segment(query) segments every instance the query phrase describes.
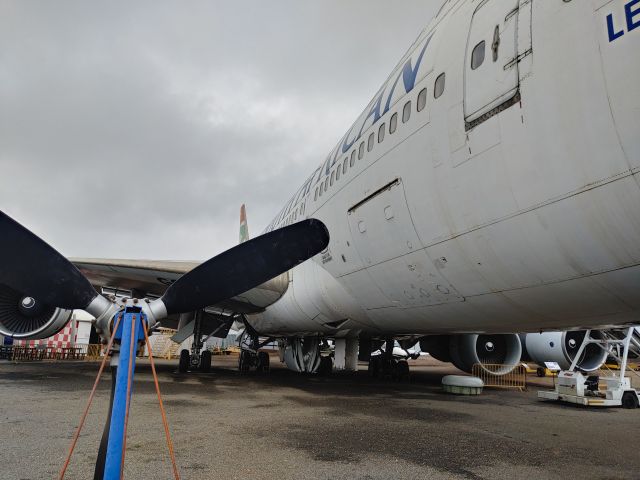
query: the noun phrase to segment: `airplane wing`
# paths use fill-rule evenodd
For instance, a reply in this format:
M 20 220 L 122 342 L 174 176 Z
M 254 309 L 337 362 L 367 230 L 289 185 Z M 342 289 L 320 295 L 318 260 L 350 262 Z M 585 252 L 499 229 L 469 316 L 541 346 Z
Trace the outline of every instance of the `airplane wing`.
M 69 259 L 89 280 L 96 290 L 112 294 L 135 291 L 137 296 L 141 297 L 148 296 L 154 297 L 161 296 L 168 287 L 185 273 L 198 266 L 200 262 L 189 261 L 108 259 L 73 258 Z M 210 306 L 226 313 L 256 313 L 262 311 L 281 297 L 285 292 L 289 282 L 288 274 L 285 273 L 244 293 Z

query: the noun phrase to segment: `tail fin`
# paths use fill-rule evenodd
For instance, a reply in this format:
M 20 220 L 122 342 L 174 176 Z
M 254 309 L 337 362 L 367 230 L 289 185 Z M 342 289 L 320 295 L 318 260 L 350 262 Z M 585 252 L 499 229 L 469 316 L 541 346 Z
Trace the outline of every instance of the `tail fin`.
M 245 242 L 250 239 L 248 228 L 245 205 L 243 203 L 240 210 L 240 224 L 239 239 L 239 243 Z

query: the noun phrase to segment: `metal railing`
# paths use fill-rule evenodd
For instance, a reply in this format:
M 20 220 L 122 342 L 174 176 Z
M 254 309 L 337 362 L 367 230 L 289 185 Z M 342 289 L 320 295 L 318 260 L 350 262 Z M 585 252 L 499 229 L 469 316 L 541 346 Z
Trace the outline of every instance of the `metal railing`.
M 33 346 L 11 345 L 13 346 L 5 346 L 2 353 L 4 358 L 14 361 L 31 361 L 54 360 L 85 360 L 88 345 L 72 346 L 49 346 L 45 345 Z
M 484 383 L 484 387 L 495 388 L 510 388 L 522 391 L 526 389 L 526 369 L 523 365 L 487 364 L 474 364 L 472 368 L 472 375 L 480 378 Z

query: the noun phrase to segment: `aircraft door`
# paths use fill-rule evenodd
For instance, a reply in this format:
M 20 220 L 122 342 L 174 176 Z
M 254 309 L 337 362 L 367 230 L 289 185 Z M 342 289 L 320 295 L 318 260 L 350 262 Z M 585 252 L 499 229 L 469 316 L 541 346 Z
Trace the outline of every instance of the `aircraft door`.
M 507 107 L 517 102 L 518 86 L 517 37 L 519 0 L 483 0 L 476 9 L 471 20 L 466 49 L 464 72 L 464 112 L 466 131 Z

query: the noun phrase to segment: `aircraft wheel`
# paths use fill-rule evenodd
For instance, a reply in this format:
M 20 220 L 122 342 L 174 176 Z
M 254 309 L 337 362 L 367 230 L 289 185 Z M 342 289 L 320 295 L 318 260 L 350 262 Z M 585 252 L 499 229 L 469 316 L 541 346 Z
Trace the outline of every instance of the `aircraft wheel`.
M 270 369 L 270 358 L 268 353 L 263 351 L 259 351 L 257 355 L 257 370 L 260 372 L 264 373 L 268 373 Z
M 190 353 L 188 350 L 184 349 L 180 352 L 178 371 L 181 373 L 185 373 L 189 370 L 190 360 Z
M 209 373 L 211 369 L 212 359 L 212 355 L 210 351 L 209 350 L 205 350 L 201 353 L 200 360 L 200 371 L 204 373 Z
M 621 404 L 623 408 L 627 409 L 638 408 L 638 400 L 637 395 L 632 392 L 628 391 L 624 393 L 621 400 Z
M 250 353 L 243 350 L 242 349 L 239 355 L 239 362 L 238 366 L 240 374 L 244 374 L 248 372 L 250 367 L 249 354 Z
M 323 356 L 322 358 L 321 356 L 320 364 L 318 368 L 318 374 L 323 375 L 329 375 L 332 373 L 333 369 L 333 361 L 331 357 L 329 356 Z
M 377 356 L 372 356 L 369 361 L 368 367 L 368 371 L 369 375 L 375 378 L 379 377 L 381 368 L 380 362 L 380 358 Z
M 410 369 L 407 360 L 399 360 L 393 367 L 393 371 L 395 379 L 400 380 L 408 380 L 409 376 Z
M 536 370 L 536 375 L 539 377 L 545 377 L 546 375 L 546 369 L 542 367 L 538 367 Z

